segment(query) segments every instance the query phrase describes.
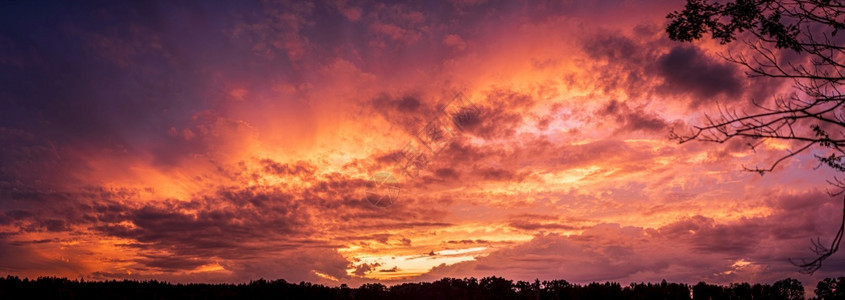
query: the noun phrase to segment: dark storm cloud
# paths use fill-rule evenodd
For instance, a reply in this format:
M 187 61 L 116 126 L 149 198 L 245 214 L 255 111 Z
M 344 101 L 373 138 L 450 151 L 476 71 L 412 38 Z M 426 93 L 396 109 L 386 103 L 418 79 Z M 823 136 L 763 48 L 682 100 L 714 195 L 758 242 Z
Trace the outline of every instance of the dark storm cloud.
M 664 83 L 659 89 L 665 93 L 680 94 L 689 93 L 692 97 L 689 105 L 694 108 L 704 103 L 713 103 L 717 96 L 737 97 L 742 94 L 742 80 L 736 66 L 723 61 L 708 57 L 698 48 L 691 46 L 675 46 L 667 54 L 660 57 L 657 62 L 659 74 L 663 77 Z
M 643 62 L 655 62 L 659 54 L 659 49 L 663 46 L 664 40 L 649 38 L 640 39 L 616 33 L 602 32 L 595 35 L 584 38 L 581 47 L 588 56 L 599 64 L 592 66 L 591 75 L 595 77 L 597 84 L 596 88 L 603 93 L 610 93 L 618 89 L 624 90 L 631 98 L 639 98 L 644 95 L 648 95 L 652 88 L 651 84 L 654 74 L 649 65 L 644 65 Z
M 604 32 L 585 38 L 582 48 L 586 54 L 597 61 L 606 63 L 594 67 L 594 73 L 605 93 L 618 89 L 624 90 L 626 94 L 635 99 L 650 95 L 653 91 L 665 96 L 685 96 L 689 98 L 688 107 L 696 108 L 703 104 L 719 101 L 736 101 L 742 99 L 745 87 L 744 79 L 737 65 L 729 63 L 718 57 L 711 57 L 695 45 L 680 45 L 676 42 L 671 42 L 661 34 L 654 35 L 655 31 L 662 31 L 660 27 L 640 26 L 635 29 L 635 36 Z M 752 91 L 755 96 L 761 93 Z

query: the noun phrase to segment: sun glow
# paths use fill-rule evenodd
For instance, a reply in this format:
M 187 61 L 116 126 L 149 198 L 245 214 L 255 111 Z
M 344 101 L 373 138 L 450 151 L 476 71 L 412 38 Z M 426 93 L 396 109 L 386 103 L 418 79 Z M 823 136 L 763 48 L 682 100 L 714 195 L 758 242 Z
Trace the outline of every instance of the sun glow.
M 362 276 L 366 278 L 385 280 L 408 279 L 421 275 L 431 270 L 432 268 L 443 265 L 450 265 L 473 260 L 478 256 L 483 255 L 487 247 L 477 247 L 473 248 L 435 251 L 426 254 L 413 255 L 389 256 L 372 255 L 360 254 L 352 258 L 359 263 L 353 266 L 360 266 L 364 264 L 377 267 L 363 274 L 355 274 L 357 268 L 347 269 L 347 273 L 351 276 Z

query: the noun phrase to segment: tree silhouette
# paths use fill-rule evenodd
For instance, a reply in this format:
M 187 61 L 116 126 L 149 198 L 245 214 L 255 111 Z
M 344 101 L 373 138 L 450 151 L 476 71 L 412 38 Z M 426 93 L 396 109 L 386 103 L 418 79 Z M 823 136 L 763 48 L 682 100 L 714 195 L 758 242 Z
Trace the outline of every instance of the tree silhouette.
M 814 291 L 818 299 L 845 299 L 845 277 L 839 277 L 838 279 L 830 278 L 826 278 L 818 283 L 816 288 Z
M 841 91 L 845 73 L 845 38 L 838 32 L 844 28 L 845 5 L 841 1 L 821 0 L 746 0 L 724 1 L 688 0 L 683 10 L 670 13 L 667 17 L 670 21 L 666 29 L 670 39 L 685 42 L 701 39 L 706 32 L 723 44 L 739 40 L 743 42 L 747 52 L 722 54 L 726 60 L 744 67 L 748 76 L 791 79 L 796 91 L 790 95 L 775 97 L 772 104 L 754 103 L 758 112 L 750 113 L 721 108 L 718 116 L 707 116 L 703 124 L 694 127 L 687 133 L 671 132 L 669 137 L 682 143 L 694 140 L 721 143 L 737 138 L 750 140 L 748 144 L 752 149 L 768 140 L 782 140 L 794 145 L 792 150 L 763 167 L 743 168 L 762 175 L 773 170 L 781 162 L 802 152 L 815 151 L 826 154 L 816 156 L 820 165 L 845 173 L 845 118 L 843 114 L 845 99 Z M 820 268 L 824 260 L 838 250 L 845 228 L 845 203 L 842 221 L 838 232 L 830 246 L 823 245 L 819 239 L 814 240 L 811 248 L 817 256 L 814 260 L 795 263 L 803 272 L 812 273 Z M 845 191 L 845 181 L 835 177 L 829 181 L 836 189 L 831 195 L 839 195 Z
M 796 279 L 788 278 L 783 280 L 775 282 L 772 286 L 773 294 L 775 295 L 775 299 L 793 300 L 797 300 L 804 299 L 804 289 L 800 281 Z
M 404 283 L 388 287 L 379 283 L 366 283 L 355 289 L 343 284 L 338 287 L 330 287 L 306 282 L 290 283 L 282 279 L 270 281 L 262 279 L 251 281 L 247 284 L 174 284 L 152 280 L 148 281 L 115 280 L 107 281 L 95 281 L 69 280 L 65 278 L 41 277 L 33 280 L 12 276 L 0 277 L 0 299 L 344 299 L 400 299 L 404 300 L 443 299 L 513 299 L 517 300 L 588 299 L 669 299 L 684 300 L 699 299 L 802 299 L 804 294 L 803 287 L 799 281 L 789 278 L 776 282 L 772 285 L 743 283 L 726 286 L 714 285 L 701 282 L 694 286 L 681 283 L 633 283 L 624 287 L 615 282 L 591 283 L 585 285 L 573 284 L 564 280 L 538 281 L 513 281 L 498 277 L 472 278 L 445 278 L 432 282 Z M 820 281 L 815 289 L 818 299 L 842 299 L 841 287 L 845 284 L 845 277 L 837 280 L 830 278 Z

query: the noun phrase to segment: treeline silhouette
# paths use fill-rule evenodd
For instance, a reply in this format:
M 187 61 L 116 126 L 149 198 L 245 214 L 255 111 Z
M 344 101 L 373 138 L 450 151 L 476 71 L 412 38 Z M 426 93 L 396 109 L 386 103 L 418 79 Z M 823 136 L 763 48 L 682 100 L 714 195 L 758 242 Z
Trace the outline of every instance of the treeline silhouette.
M 500 277 L 468 278 L 444 278 L 435 282 L 404 283 L 389 287 L 379 283 L 368 283 L 356 288 L 351 288 L 344 284 L 338 287 L 332 287 L 304 282 L 290 283 L 282 279 L 270 281 L 261 279 L 245 284 L 174 284 L 154 280 L 146 281 L 97 281 L 71 280 L 65 278 L 43 277 L 33 280 L 11 276 L 0 278 L 0 299 L 318 299 L 524 299 L 529 300 L 552 299 L 775 299 L 804 299 L 804 288 L 799 280 L 788 278 L 770 285 L 742 283 L 725 286 L 708 284 L 703 282 L 693 285 L 674 283 L 634 283 L 624 286 L 614 282 L 596 283 L 581 285 L 561 280 L 525 282 L 508 280 Z M 845 299 L 845 276 L 836 279 L 828 278 L 820 281 L 815 289 L 816 299 Z

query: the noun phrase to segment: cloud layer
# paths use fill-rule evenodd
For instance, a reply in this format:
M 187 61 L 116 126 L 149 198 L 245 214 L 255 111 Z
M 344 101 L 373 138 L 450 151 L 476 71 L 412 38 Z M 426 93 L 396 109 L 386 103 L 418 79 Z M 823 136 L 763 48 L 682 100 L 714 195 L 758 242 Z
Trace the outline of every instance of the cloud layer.
M 838 255 L 810 279 L 787 261 L 812 256 L 806 250 L 810 238 L 833 236 L 841 203 L 823 193 L 830 170 L 815 170 L 812 156 L 792 158 L 766 177 L 740 172 L 742 165 L 761 164 L 784 153 L 789 145 L 765 144 L 751 151 L 743 140 L 719 145 L 674 143 L 665 138 L 671 128 L 684 129 L 720 107 L 750 108 L 750 100 L 790 91 L 783 82 L 747 79 L 741 69 L 716 55 L 735 46 L 674 43 L 663 34 L 664 16 L 682 3 L 610 1 L 580 5 L 487 1 L 393 3 L 334 1 L 262 1 L 230 3 L 200 2 L 84 5 L 5 3 L 0 12 L 0 202 L 0 268 L 0 272 L 31 277 L 46 275 L 94 278 L 154 278 L 175 281 L 241 282 L 263 277 L 331 284 L 413 281 L 439 278 L 494 275 L 521 280 L 541 279 L 643 281 L 772 282 L 788 276 L 807 282 L 842 272 L 844 264 Z M 399 191 L 389 206 L 371 201 L 385 177 Z

